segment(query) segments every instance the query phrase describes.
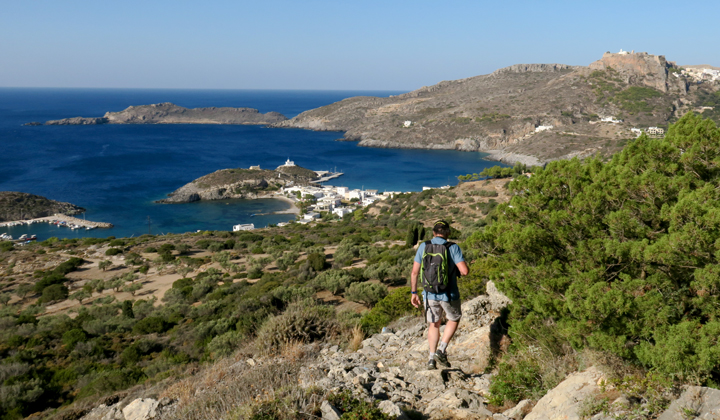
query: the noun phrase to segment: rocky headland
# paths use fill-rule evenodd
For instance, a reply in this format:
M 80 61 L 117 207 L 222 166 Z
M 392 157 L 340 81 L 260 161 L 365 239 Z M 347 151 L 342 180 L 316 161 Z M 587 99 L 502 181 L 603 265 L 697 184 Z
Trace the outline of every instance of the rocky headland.
M 261 113 L 256 109 L 250 108 L 214 107 L 189 109 L 170 103 L 135 106 L 131 106 L 120 112 L 108 112 L 102 117 L 78 117 L 47 121 L 44 125 L 87 125 L 110 124 L 238 124 L 263 125 L 281 122 L 288 119 L 283 115 L 276 112 Z M 26 125 L 38 125 L 35 123 L 29 123 Z
M 353 97 L 319 108 L 307 111 L 289 120 L 277 123 L 272 127 L 292 127 L 323 131 L 342 131 L 345 140 L 359 141 L 359 145 L 371 147 L 441 149 L 487 152 L 494 159 L 512 163 L 519 161 L 532 165 L 558 159 L 599 154 L 607 156 L 621 149 L 627 140 L 636 137 L 631 128 L 663 127 L 688 111 L 697 110 L 707 96 L 716 93 L 720 85 L 716 83 L 696 84 L 680 73 L 678 66 L 664 57 L 642 53 L 604 53 L 601 59 L 586 67 L 557 64 L 520 64 L 497 70 L 491 74 L 451 81 L 445 81 L 404 94 L 385 98 L 375 97 Z M 606 117 L 612 117 L 623 122 L 600 122 Z
M 71 215 L 85 212 L 84 208 L 68 203 L 51 200 L 41 196 L 20 192 L 0 191 L 0 222 L 33 219 L 49 216 L 60 213 L 67 215 Z
M 274 170 L 250 169 L 237 168 L 233 169 L 222 169 L 194 180 L 169 194 L 168 198 L 157 201 L 159 203 L 186 203 L 205 200 L 240 199 L 253 199 L 265 197 L 289 183 L 296 185 L 308 184 L 319 177 L 314 171 L 297 166 L 287 166 L 283 165 Z

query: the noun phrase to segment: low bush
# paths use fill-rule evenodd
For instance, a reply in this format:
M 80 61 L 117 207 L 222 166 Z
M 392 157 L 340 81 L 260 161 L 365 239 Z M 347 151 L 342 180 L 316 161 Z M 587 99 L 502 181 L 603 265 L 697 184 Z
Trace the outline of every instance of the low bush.
M 387 288 L 385 285 L 371 282 L 365 282 L 361 283 L 354 283 L 350 285 L 345 294 L 345 298 L 348 300 L 360 303 L 371 308 L 378 302 L 386 296 L 387 296 Z
M 335 332 L 337 326 L 334 320 L 334 310 L 331 306 L 319 305 L 310 299 L 291 303 L 283 314 L 268 319 L 258 331 L 256 343 L 259 351 L 277 350 L 286 344 L 296 342 L 311 342 L 322 339 Z
M 372 420 L 391 420 L 394 418 L 383 412 L 378 408 L 376 401 L 370 402 L 354 398 L 349 390 L 345 390 L 337 393 L 332 393 L 327 396 L 328 402 L 338 409 L 341 413 L 343 419 Z
M 112 256 L 120 254 L 123 252 L 121 249 L 117 248 L 110 248 L 106 250 L 105 255 L 108 256 Z
M 382 328 L 386 326 L 391 322 L 407 314 L 421 315 L 420 310 L 413 307 L 410 302 L 410 287 L 401 287 L 394 290 L 384 298 L 377 303 L 371 310 L 364 314 L 360 320 L 360 325 L 367 334 L 374 334 L 380 332 Z

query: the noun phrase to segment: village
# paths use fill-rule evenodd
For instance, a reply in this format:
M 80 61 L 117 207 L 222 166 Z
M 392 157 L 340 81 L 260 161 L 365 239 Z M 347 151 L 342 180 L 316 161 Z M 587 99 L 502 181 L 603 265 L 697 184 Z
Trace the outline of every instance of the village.
M 404 192 L 394 191 L 380 192 L 376 189 L 351 189 L 347 187 L 316 184 L 310 185 L 294 185 L 286 186 L 275 194 L 293 202 L 293 205 L 300 208 L 300 213 L 295 221 L 277 223 L 277 226 L 282 227 L 290 223 L 307 224 L 321 218 L 321 213 L 328 213 L 341 219 L 359 208 L 368 206 L 379 200 L 384 200 Z M 342 173 L 323 171 L 315 171 L 320 178 L 314 182 L 323 182 L 342 175 Z M 233 225 L 233 231 L 253 230 L 256 226 L 252 223 Z M 283 167 L 295 166 L 294 162 L 288 159 Z M 423 191 L 433 187 L 423 186 Z M 449 185 L 438 188 L 449 189 Z

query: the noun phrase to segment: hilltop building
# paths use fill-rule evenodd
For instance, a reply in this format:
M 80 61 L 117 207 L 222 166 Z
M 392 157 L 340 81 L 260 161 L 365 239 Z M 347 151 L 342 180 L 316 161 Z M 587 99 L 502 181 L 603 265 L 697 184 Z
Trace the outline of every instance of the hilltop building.
M 255 229 L 255 228 L 254 224 L 250 223 L 252 224 L 241 224 L 235 225 L 233 226 L 233 230 L 234 232 L 241 231 L 247 231 Z
M 292 167 L 296 166 L 294 162 L 295 161 L 292 161 L 288 158 L 285 163 L 286 164 L 281 165 L 281 167 Z

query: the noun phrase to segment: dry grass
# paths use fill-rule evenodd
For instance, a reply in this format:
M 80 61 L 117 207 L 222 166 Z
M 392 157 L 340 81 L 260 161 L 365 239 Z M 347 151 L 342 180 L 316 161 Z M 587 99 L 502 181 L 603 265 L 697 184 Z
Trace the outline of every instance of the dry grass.
M 283 405 L 288 405 L 288 418 L 298 418 L 289 415 L 305 411 L 314 412 L 315 406 L 323 399 L 318 399 L 317 392 L 304 390 L 298 384 L 300 367 L 316 356 L 317 352 L 316 346 L 309 346 L 296 342 L 289 342 L 281 349 L 280 356 L 270 359 L 247 362 L 245 353 L 237 353 L 232 357 L 221 360 L 204 370 L 174 384 L 165 390 L 161 396 L 176 399 L 178 403 L 178 409 L 175 414 L 176 418 L 195 420 L 203 420 L 223 418 L 248 418 L 254 410 L 284 410 Z
M 353 328 L 351 338 L 349 342 L 348 349 L 349 351 L 354 352 L 358 350 L 362 344 L 362 342 L 365 338 L 365 334 L 360 325 L 358 325 Z

